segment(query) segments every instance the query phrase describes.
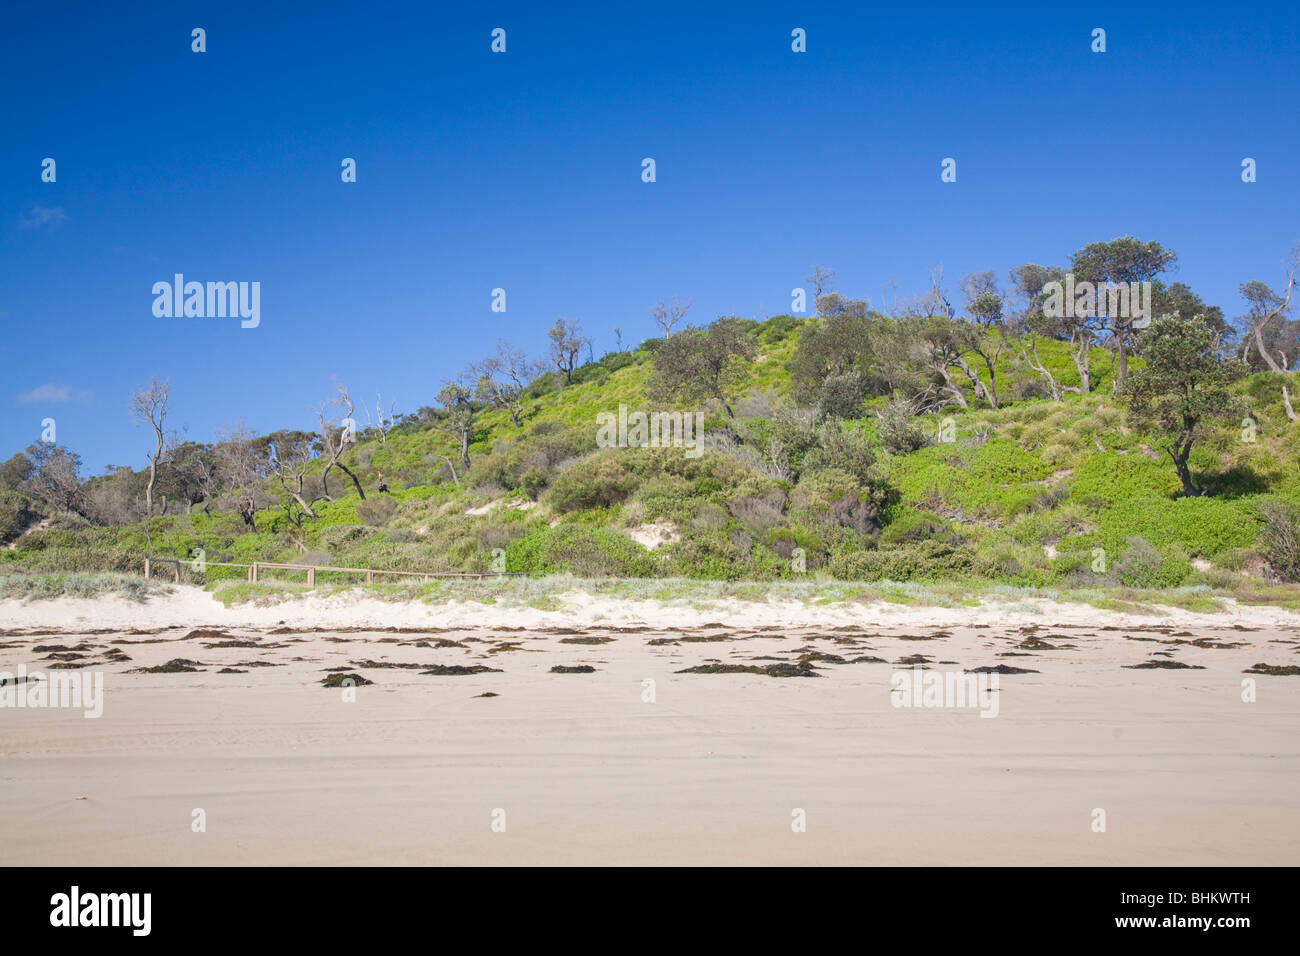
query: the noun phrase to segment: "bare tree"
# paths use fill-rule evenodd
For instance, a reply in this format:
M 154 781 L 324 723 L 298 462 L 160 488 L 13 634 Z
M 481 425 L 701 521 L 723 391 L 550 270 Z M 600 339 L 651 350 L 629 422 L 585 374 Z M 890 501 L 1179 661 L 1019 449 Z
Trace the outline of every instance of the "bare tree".
M 375 418 L 371 420 L 369 408 L 363 405 L 366 409 L 367 429 L 375 432 L 381 445 L 386 445 L 387 435 L 395 423 L 395 403 L 391 403 L 386 413 L 382 405 L 382 395 L 378 392 L 375 410 Z
M 147 386 L 133 393 L 130 402 L 131 417 L 136 423 L 149 425 L 154 434 L 155 448 L 149 455 L 149 477 L 145 490 L 145 517 L 153 517 L 153 494 L 159 467 L 171 461 L 177 442 L 175 433 L 167 429 L 165 424 L 168 411 L 170 384 L 168 380 L 160 382 L 154 377 Z M 166 511 L 166 502 L 164 498 L 162 511 Z
M 544 368 L 538 361 L 529 359 L 523 350 L 512 346 L 505 340 L 499 340 L 496 354 L 472 365 L 464 377 L 475 382 L 475 395 L 482 403 L 507 410 L 514 428 L 520 428 L 523 406 L 522 401 L 528 385 Z
M 336 466 L 351 479 L 360 498 L 364 500 L 366 496 L 357 476 L 348 467 L 342 458 L 349 444 L 355 443 L 354 403 L 345 385 L 335 384 L 336 396 L 328 401 L 322 401 L 316 409 L 320 426 L 320 444 L 326 462 L 321 477 L 322 495 L 326 500 L 333 501 L 328 491 L 327 481 L 330 470 Z M 342 414 L 332 414 L 333 407 L 339 409 Z
M 1251 304 L 1251 309 L 1246 317 L 1250 335 L 1259 354 L 1271 371 L 1290 377 L 1290 366 L 1294 360 L 1282 348 L 1278 348 L 1279 363 L 1272 353 L 1284 329 L 1272 327 L 1274 320 L 1283 317 L 1290 309 L 1297 273 L 1300 269 L 1300 245 L 1293 247 L 1290 255 L 1287 286 L 1284 294 L 1279 296 L 1261 282 L 1253 281 L 1241 285 L 1241 293 Z M 1292 405 L 1288 385 L 1284 381 L 1282 388 L 1284 410 L 1290 421 L 1296 421 L 1298 417 Z M 1265 336 L 1270 333 L 1271 342 L 1266 342 Z M 1242 351 L 1249 352 L 1249 345 Z
M 1278 296 L 1262 282 L 1249 282 L 1242 285 L 1241 293 L 1252 305 L 1248 318 L 1250 331 L 1260 356 L 1273 372 L 1285 374 L 1289 371 L 1290 359 L 1283 353 L 1279 353 L 1284 362 L 1279 364 L 1266 344 L 1264 336 L 1266 328 L 1275 319 L 1283 315 L 1289 310 L 1297 273 L 1300 268 L 1300 245 L 1292 251 L 1287 285 L 1284 295 Z
M 300 525 L 303 517 L 315 518 L 316 514 L 307 500 L 305 488 L 306 471 L 312 457 L 312 435 L 297 431 L 280 431 L 268 436 L 269 463 L 273 474 L 281 484 L 289 499 L 286 508 L 290 518 L 295 524 Z M 298 513 L 292 508 L 295 503 L 298 507 Z
M 225 495 L 229 497 L 237 512 L 251 531 L 256 532 L 255 518 L 263 482 L 268 473 L 268 460 L 265 447 L 260 446 L 252 432 L 239 422 L 233 429 L 224 429 L 218 433 L 214 450 L 218 476 Z
M 950 319 L 955 315 L 955 311 L 948 296 L 944 282 L 944 268 L 942 264 L 930 268 L 931 288 L 921 299 L 922 312 L 927 315 L 941 315 Z
M 661 300 L 651 310 L 652 317 L 656 325 L 663 331 L 665 340 L 671 336 L 673 327 L 682 322 L 693 301 L 689 299 L 683 303 L 675 295 L 671 304 L 667 305 Z
M 814 293 L 814 303 L 822 296 L 823 290 L 829 288 L 830 281 L 836 273 L 834 269 L 826 269 L 814 263 L 811 274 L 805 280 L 812 285 Z
M 998 294 L 998 286 L 994 270 L 990 269 L 981 272 L 965 273 L 959 283 L 959 287 L 963 293 L 968 311 L 973 303 L 982 295 L 989 294 Z
M 558 316 L 555 324 L 548 332 L 550 357 L 557 370 L 565 375 L 566 384 L 572 384 L 572 374 L 576 366 L 576 361 L 583 348 L 589 346 L 589 338 L 584 334 L 578 321 L 570 321 Z

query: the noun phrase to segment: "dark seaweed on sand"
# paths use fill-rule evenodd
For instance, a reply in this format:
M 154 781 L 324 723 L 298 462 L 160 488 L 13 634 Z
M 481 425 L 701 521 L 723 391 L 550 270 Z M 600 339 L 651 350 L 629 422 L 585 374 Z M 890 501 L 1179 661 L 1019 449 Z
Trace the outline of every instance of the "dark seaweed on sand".
M 1272 665 L 1264 663 L 1256 663 L 1242 673 L 1255 674 L 1260 674 L 1276 676 L 1300 676 L 1300 666 L 1290 665 Z
M 1041 673 L 1035 670 L 1016 667 L 1004 664 L 998 664 L 998 665 L 973 668 L 968 669 L 968 673 L 1022 674 L 1033 673 Z
M 501 669 L 480 665 L 467 666 L 463 665 L 436 665 L 420 672 L 424 675 L 443 676 L 457 676 L 470 675 L 487 672 L 502 672 Z
M 350 687 L 372 685 L 374 682 L 358 674 L 352 673 L 333 673 L 321 681 L 322 685 L 328 688 Z
M 1169 660 L 1152 660 L 1133 665 L 1122 665 L 1128 669 L 1205 669 L 1202 665 L 1189 665 L 1179 661 Z
M 550 673 L 594 673 L 597 669 L 589 665 L 576 665 L 572 666 L 560 665 L 555 665 L 550 669 Z
M 675 673 L 720 674 L 730 674 L 741 673 L 760 674 L 773 677 L 821 677 L 822 675 L 816 672 L 810 663 L 805 661 L 798 664 L 783 663 L 761 666 L 713 663 L 679 670 Z
M 196 672 L 209 665 L 197 661 L 181 658 L 177 658 L 162 664 L 149 667 L 143 667 L 132 669 L 127 673 L 173 673 Z

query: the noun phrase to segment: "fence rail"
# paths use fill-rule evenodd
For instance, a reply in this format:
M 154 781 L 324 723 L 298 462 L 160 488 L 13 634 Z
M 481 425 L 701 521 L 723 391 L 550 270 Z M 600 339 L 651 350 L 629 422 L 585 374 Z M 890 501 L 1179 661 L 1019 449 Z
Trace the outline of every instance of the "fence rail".
M 184 559 L 147 556 L 144 560 L 144 577 L 150 579 L 154 564 L 172 564 L 173 582 L 180 583 L 180 567 L 185 566 L 200 572 L 208 566 L 247 569 L 249 582 L 257 582 L 260 571 L 265 569 L 306 571 L 307 575 L 307 586 L 315 586 L 315 572 L 334 572 L 366 575 L 366 584 L 372 584 L 376 575 L 416 577 L 426 582 L 433 578 L 479 579 L 519 575 L 525 572 L 454 572 L 412 571 L 345 567 L 269 562 L 238 563 L 211 561 L 204 559 Z

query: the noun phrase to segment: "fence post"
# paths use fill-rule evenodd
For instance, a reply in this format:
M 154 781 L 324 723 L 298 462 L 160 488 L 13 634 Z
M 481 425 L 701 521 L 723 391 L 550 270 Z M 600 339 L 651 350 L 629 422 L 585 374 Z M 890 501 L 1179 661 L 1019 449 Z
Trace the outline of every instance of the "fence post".
M 250 567 L 250 581 L 254 583 L 258 582 L 258 570 L 257 563 L 255 560 Z
M 373 573 L 369 569 L 366 573 L 366 581 L 367 585 L 373 584 Z
M 314 587 L 315 583 L 315 569 L 310 567 L 307 571 L 307 585 L 310 587 Z
M 144 575 L 147 580 L 150 576 L 150 559 L 146 557 L 144 560 Z
M 174 564 L 174 583 L 179 585 L 180 581 L 180 576 L 179 572 L 180 566 L 180 562 L 176 561 Z

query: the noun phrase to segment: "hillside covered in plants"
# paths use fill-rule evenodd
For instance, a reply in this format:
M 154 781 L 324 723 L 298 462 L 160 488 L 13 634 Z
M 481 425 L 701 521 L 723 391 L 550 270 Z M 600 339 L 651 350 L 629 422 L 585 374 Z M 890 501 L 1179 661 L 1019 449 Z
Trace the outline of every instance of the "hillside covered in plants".
M 1254 598 L 1296 599 L 1285 583 L 1300 580 L 1300 433 L 1291 404 L 1298 323 L 1287 317 L 1295 271 L 1283 292 L 1254 281 L 1241 287 L 1247 314 L 1231 322 L 1182 283 L 1162 282 L 1173 253 L 1127 237 L 1079 250 L 1068 271 L 1096 282 L 1152 280 L 1154 305 L 1149 323 L 1095 311 L 1062 319 L 1044 305 L 1065 270 L 1028 264 L 1012 271 L 1005 293 L 989 272 L 962 278 L 963 305 L 954 306 L 939 274 L 924 297 L 877 306 L 829 290 L 828 272 L 814 270 L 810 315 L 720 319 L 699 327 L 686 324 L 682 302 L 655 310 L 665 335 L 596 357 L 580 324 L 561 319 L 548 331 L 549 357 L 535 360 L 505 342 L 454 381 L 430 384 L 429 405 L 360 427 L 353 398 L 342 384 L 322 403 L 313 430 L 254 434 L 236 424 L 209 443 L 177 442 L 165 423 L 187 400 L 180 388 L 156 381 L 132 398 L 156 448 L 149 468 L 84 477 L 74 449 L 37 442 L 0 466 L 0 571 L 139 571 L 146 554 L 233 562 L 270 561 L 420 571 L 500 571 L 596 577 L 976 582 L 1055 588 L 1170 588 L 1204 585 Z M 704 434 L 658 448 L 601 440 L 600 415 L 619 417 L 673 411 L 700 415 Z M 193 579 L 243 578 L 243 571 L 211 567 Z

